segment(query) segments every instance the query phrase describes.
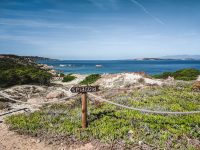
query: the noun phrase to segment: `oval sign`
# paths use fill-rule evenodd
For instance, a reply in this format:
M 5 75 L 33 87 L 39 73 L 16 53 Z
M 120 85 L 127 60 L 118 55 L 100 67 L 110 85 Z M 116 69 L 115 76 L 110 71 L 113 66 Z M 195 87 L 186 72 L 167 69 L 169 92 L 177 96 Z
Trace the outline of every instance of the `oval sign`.
M 99 86 L 83 86 L 81 87 L 73 87 L 69 90 L 73 93 L 82 93 L 91 92 L 95 92 L 99 91 Z

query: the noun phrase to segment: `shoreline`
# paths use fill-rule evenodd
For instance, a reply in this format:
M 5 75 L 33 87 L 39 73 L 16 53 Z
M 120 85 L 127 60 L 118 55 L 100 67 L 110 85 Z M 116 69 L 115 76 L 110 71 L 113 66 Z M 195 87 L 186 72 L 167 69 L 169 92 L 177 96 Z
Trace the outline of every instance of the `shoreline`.
M 71 73 L 87 75 L 85 74 L 114 74 L 118 73 L 135 72 L 144 72 L 147 74 L 151 75 L 155 75 L 160 74 L 166 72 L 173 72 L 181 69 L 188 68 L 200 69 L 200 65 L 199 61 L 187 60 L 181 61 L 179 60 L 175 62 L 165 61 L 136 61 L 138 62 L 125 60 L 123 61 L 116 61 L 118 62 L 108 61 L 103 62 L 95 61 L 56 61 L 42 62 L 50 66 L 54 66 L 54 70 L 60 71 L 63 73 L 67 74 Z M 102 67 L 97 67 L 100 66 Z
M 15 109 L 29 108 L 30 112 L 25 112 L 21 111 L 8 115 L 9 123 L 4 120 L 4 115 L 0 120 L 0 124 L 7 126 L 0 133 L 4 134 L 14 134 L 6 128 L 15 129 L 16 139 L 22 141 L 16 146 L 23 147 L 23 143 L 30 144 L 17 133 L 22 133 L 28 137 L 34 133 L 41 136 L 35 136 L 33 140 L 32 146 L 41 146 L 37 143 L 42 143 L 46 147 L 50 146 L 54 149 L 61 148 L 69 149 L 73 145 L 83 147 L 86 143 L 86 149 L 88 149 L 87 144 L 93 149 L 99 148 L 108 149 L 113 145 L 117 148 L 126 148 L 127 144 L 121 141 L 128 141 L 132 146 L 139 147 L 144 146 L 165 147 L 169 144 L 167 140 L 165 145 L 153 143 L 158 142 L 163 138 L 156 139 L 149 137 L 151 141 L 140 135 L 149 134 L 150 130 L 142 132 L 143 127 L 148 123 L 140 120 L 150 120 L 148 128 L 158 126 L 161 131 L 154 129 L 161 135 L 165 132 L 175 136 L 179 133 L 178 129 L 174 128 L 175 133 L 170 131 L 175 125 L 169 125 L 168 131 L 163 125 L 166 119 L 170 122 L 173 118 L 166 116 L 151 115 L 119 108 L 114 106 L 97 100 L 88 96 L 89 120 L 88 133 L 80 128 L 81 99 L 80 95 L 75 96 L 70 92 L 70 88 L 74 86 L 82 86 L 81 82 L 87 78 L 89 74 L 85 75 L 77 74 L 72 75 L 77 77 L 75 79 L 65 83 L 61 81 L 52 82 L 48 85 L 30 84 L 14 85 L 1 90 L 2 94 L 0 97 L 1 101 L 0 106 L 0 112 L 4 114 Z M 188 81 L 183 81 L 177 80 L 172 77 L 168 77 L 165 79 L 156 79 L 143 72 L 128 72 L 124 73 L 104 74 L 90 85 L 94 86 L 98 85 L 101 90 L 95 93 L 96 97 L 101 97 L 114 103 L 134 108 L 157 111 L 167 112 L 174 112 L 195 111 L 199 110 L 199 96 L 200 82 L 196 82 L 200 77 L 196 80 Z M 1 138 L 3 142 L 3 146 L 7 148 L 5 144 L 9 141 L 14 145 L 16 140 L 8 140 L 11 136 L 6 136 Z M 71 134 L 64 134 L 58 131 L 55 137 L 45 133 L 57 131 L 57 127 L 61 130 Z M 112 134 L 117 143 L 101 142 L 102 139 L 108 139 Z M 75 137 L 85 135 L 92 138 L 85 141 Z M 174 120 L 176 125 L 184 121 L 184 118 L 178 117 Z M 52 71 L 52 66 L 43 65 L 47 71 Z M 185 75 L 191 75 L 190 71 L 196 72 L 196 70 L 186 70 Z M 195 136 L 188 136 L 193 140 L 199 142 Z M 139 119 L 142 126 L 135 126 L 138 122 Z M 152 135 L 157 137 L 157 133 L 151 132 Z M 159 122 L 154 121 L 158 117 Z M 198 143 L 194 146 L 199 147 Z M 184 128 L 188 129 L 189 125 Z M 132 125 L 133 119 L 135 123 Z M 183 143 L 185 139 L 181 139 Z M 102 134 L 102 137 L 97 136 Z M 191 145 L 186 143 L 186 146 Z M 55 122 L 56 118 L 59 120 Z M 121 135 L 118 140 L 119 134 Z M 113 126 L 113 120 L 115 123 Z M 41 130 L 46 132 L 40 132 Z M 2 146 L 0 142 L 0 148 Z M 186 120 L 186 125 L 188 125 Z

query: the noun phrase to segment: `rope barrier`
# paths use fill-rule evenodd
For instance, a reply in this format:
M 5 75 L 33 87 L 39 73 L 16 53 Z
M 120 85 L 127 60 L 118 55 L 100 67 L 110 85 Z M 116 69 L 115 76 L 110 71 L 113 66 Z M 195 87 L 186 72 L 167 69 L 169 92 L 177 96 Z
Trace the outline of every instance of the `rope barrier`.
M 158 111 L 150 110 L 139 108 L 131 107 L 120 104 L 104 99 L 103 98 L 98 96 L 91 93 L 87 93 L 91 96 L 95 98 L 101 100 L 99 101 L 103 101 L 114 105 L 117 106 L 124 108 L 133 110 L 138 111 L 145 113 L 160 114 L 165 115 L 163 114 L 174 115 L 183 115 L 192 114 L 196 114 L 200 113 L 200 111 L 196 111 L 182 112 L 178 112 L 162 111 Z M 67 97 L 57 100 L 47 102 L 37 103 L 33 103 L 25 102 L 17 100 L 14 99 L 10 97 L 6 94 L 0 91 L 0 95 L 14 102 L 26 104 L 36 105 L 40 105 L 47 104 L 56 103 L 64 101 L 68 99 L 70 99 L 78 95 L 79 94 L 72 95 L 74 96 Z
M 18 109 L 10 111 L 3 113 L 0 114 L 0 117 L 3 116 L 16 112 L 20 111 L 24 111 L 28 112 L 29 110 L 29 108 L 20 108 L 22 109 Z
M 143 109 L 131 107 L 116 103 L 102 98 L 91 93 L 88 93 L 89 95 L 95 98 L 100 100 L 101 101 L 109 103 L 114 105 L 117 106 L 128 109 L 138 111 L 145 113 L 159 114 L 164 115 L 164 114 L 171 115 L 183 115 L 192 114 L 196 114 L 200 113 L 200 111 L 196 111 L 182 112 L 178 112 L 162 111 L 158 111 Z
M 48 104 L 61 102 L 72 98 L 78 95 L 78 94 L 73 95 L 69 97 L 67 97 L 57 100 L 47 102 L 35 103 L 24 102 L 19 100 L 16 100 L 12 98 L 6 94 L 0 91 L 0 95 L 4 97 L 5 98 L 9 99 L 11 101 L 24 104 L 28 104 L 39 105 Z

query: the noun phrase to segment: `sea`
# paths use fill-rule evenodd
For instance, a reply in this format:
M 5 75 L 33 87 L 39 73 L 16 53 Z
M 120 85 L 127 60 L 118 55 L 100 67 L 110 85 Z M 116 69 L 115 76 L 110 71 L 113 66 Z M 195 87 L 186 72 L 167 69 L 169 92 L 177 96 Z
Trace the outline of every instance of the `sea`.
M 186 68 L 195 68 L 200 70 L 200 60 L 50 60 L 46 61 L 39 61 L 39 63 L 47 64 L 48 65 L 53 66 L 56 71 L 62 72 L 66 74 L 70 73 L 83 74 L 94 74 L 96 73 L 101 74 L 105 74 L 109 73 L 113 74 L 115 73 L 130 72 L 144 72 L 151 75 L 159 74 L 165 72 L 171 72 Z

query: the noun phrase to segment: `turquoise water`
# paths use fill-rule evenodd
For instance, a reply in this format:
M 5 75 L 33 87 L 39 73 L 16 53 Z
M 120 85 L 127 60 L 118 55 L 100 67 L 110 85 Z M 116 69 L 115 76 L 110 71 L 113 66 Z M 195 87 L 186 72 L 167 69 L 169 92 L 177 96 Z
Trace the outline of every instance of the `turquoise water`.
M 112 73 L 131 72 L 145 72 L 149 74 L 158 74 L 164 72 L 170 71 L 174 71 L 185 68 L 195 68 L 200 70 L 200 60 L 147 60 L 143 61 L 129 60 L 66 60 L 64 61 L 41 61 L 38 63 L 43 63 L 54 66 L 56 70 L 59 70 L 64 72 L 65 73 L 73 73 L 86 74 L 97 73 L 101 74 L 106 73 Z M 97 67 L 96 65 L 101 65 L 101 67 Z

